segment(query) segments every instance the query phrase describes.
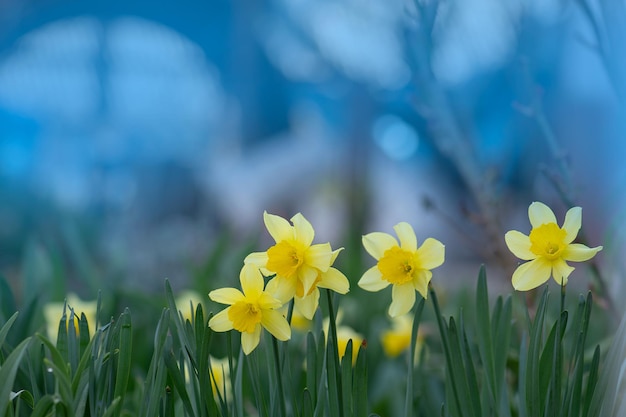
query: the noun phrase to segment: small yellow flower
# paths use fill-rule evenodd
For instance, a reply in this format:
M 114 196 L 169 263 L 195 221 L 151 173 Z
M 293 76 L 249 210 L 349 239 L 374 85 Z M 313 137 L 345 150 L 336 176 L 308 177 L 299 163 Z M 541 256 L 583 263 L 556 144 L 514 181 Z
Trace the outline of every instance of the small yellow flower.
M 356 362 L 358 353 L 361 346 L 364 340 L 364 337 L 351 328 L 347 326 L 337 326 L 337 345 L 340 359 L 345 355 L 346 350 L 349 340 L 352 340 L 352 364 L 354 365 Z
M 202 304 L 202 300 L 199 294 L 192 290 L 185 290 L 180 292 L 175 301 L 177 306 L 183 317 L 183 320 L 188 320 L 191 322 L 195 315 L 196 309 L 198 305 Z
M 278 339 L 283 341 L 291 338 L 291 330 L 284 316 L 278 311 L 282 306 L 282 302 L 264 290 L 264 280 L 260 271 L 253 265 L 244 265 L 240 273 L 240 281 L 243 292 L 233 288 L 222 288 L 210 292 L 209 296 L 213 301 L 230 306 L 213 316 L 209 322 L 209 326 L 213 331 L 222 332 L 234 329 L 241 332 L 241 343 L 243 351 L 247 355 L 254 350 L 260 341 L 261 327 L 263 327 Z
M 570 274 L 575 268 L 568 265 L 566 261 L 580 262 L 588 260 L 601 250 L 602 246 L 590 248 L 582 244 L 572 243 L 576 237 L 581 227 L 582 209 L 578 207 L 574 207 L 568 210 L 562 227 L 558 226 L 553 211 L 543 203 L 533 202 L 529 207 L 528 212 L 532 229 L 528 237 L 519 231 L 510 231 L 505 234 L 505 241 L 510 251 L 519 258 L 528 262 L 521 264 L 515 271 L 512 278 L 512 284 L 516 290 L 525 291 L 533 289 L 543 284 L 552 276 L 559 285 L 566 285 Z
M 302 333 L 307 333 L 311 329 L 312 321 L 301 314 L 298 310 L 294 309 L 292 312 L 292 315 L 290 323 L 292 330 L 298 331 Z M 281 310 L 283 316 L 287 317 L 288 313 L 289 305 L 285 304 Z
M 264 220 L 267 230 L 277 243 L 265 252 L 256 252 L 247 256 L 243 263 L 256 265 L 269 275 L 277 275 L 268 284 L 268 291 L 285 303 L 295 297 L 295 308 L 307 318 L 312 319 L 318 305 L 320 296 L 318 288 L 327 288 L 344 295 L 349 291 L 349 281 L 345 275 L 332 266 L 338 254 L 342 249 L 333 251 L 329 243 L 319 244 L 312 244 L 314 236 L 314 230 L 311 224 L 299 213 L 291 218 L 292 225 L 286 220 L 278 216 L 264 212 Z
M 392 323 L 392 329 L 383 332 L 381 336 L 381 341 L 384 352 L 389 357 L 394 358 L 398 356 L 403 352 L 410 348 L 412 331 L 412 318 L 409 314 L 393 318 Z M 420 327 L 417 334 L 414 362 L 416 364 L 419 358 L 424 339 L 423 332 Z
M 51 302 L 44 305 L 43 312 L 47 326 L 47 333 L 51 341 L 56 342 L 58 334 L 59 323 L 62 318 L 64 310 L 64 306 L 66 306 L 66 324 L 69 329 L 69 323 L 72 309 L 74 312 L 74 326 L 77 337 L 80 333 L 78 324 L 81 314 L 84 313 L 89 326 L 90 335 L 93 335 L 96 323 L 96 319 L 97 301 L 83 301 L 75 293 L 69 293 L 65 302 Z
M 389 308 L 389 316 L 396 317 L 405 314 L 412 308 L 415 302 L 415 291 L 419 292 L 423 297 L 427 298 L 428 285 L 432 277 L 431 270 L 443 264 L 445 255 L 445 246 L 436 239 L 428 238 L 418 249 L 416 236 L 412 227 L 408 223 L 402 222 L 393 227 L 401 243 L 388 233 L 376 232 L 364 235 L 362 241 L 366 251 L 377 260 L 377 264 L 364 273 L 358 284 L 362 288 L 368 291 L 380 291 L 392 283 L 392 302 Z
M 210 361 L 212 376 L 210 376 L 213 395 L 217 398 L 217 392 L 225 401 L 230 402 L 232 395 L 230 381 L 230 375 L 228 358 L 219 359 L 209 356 Z M 225 387 L 227 391 L 223 391 Z
M 337 346 L 340 359 L 344 357 L 349 340 L 352 340 L 352 364 L 356 364 L 357 357 L 360 347 L 365 340 L 363 336 L 350 327 L 345 325 L 340 325 L 343 317 L 343 311 L 339 309 L 335 318 L 337 337 Z M 326 317 L 323 321 L 323 329 L 326 340 L 327 340 L 330 327 L 330 319 Z

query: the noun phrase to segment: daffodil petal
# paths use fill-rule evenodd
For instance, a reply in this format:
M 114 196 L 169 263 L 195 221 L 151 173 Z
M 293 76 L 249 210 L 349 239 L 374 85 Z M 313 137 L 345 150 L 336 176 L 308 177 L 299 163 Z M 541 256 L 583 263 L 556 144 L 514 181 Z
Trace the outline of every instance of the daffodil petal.
M 240 272 L 240 281 L 243 292 L 246 297 L 254 297 L 259 295 L 263 292 L 264 284 L 264 280 L 259 270 L 255 265 L 249 264 L 244 264 Z
M 281 308 L 285 304 L 281 300 L 276 298 L 272 295 L 267 292 L 263 292 L 258 296 L 257 302 L 260 308 L 264 310 Z
M 228 315 L 230 307 L 227 308 L 216 314 L 210 319 L 208 324 L 210 328 L 214 331 L 219 332 L 223 332 L 228 331 L 233 329 L 233 322 L 229 319 Z
M 330 264 L 332 265 L 335 261 L 338 255 L 344 248 L 339 248 L 337 249 L 332 251 L 331 261 Z
M 581 227 L 582 217 L 582 207 L 572 207 L 567 211 L 562 229 L 566 231 L 564 242 L 568 244 L 572 242 L 576 237 Z
M 519 291 L 527 291 L 535 288 L 545 283 L 550 277 L 552 270 L 551 263 L 542 258 L 539 258 L 522 264 L 514 271 L 512 278 L 512 283 L 514 288 Z
M 417 239 L 414 231 L 411 225 L 405 222 L 401 222 L 394 226 L 394 229 L 399 239 L 401 248 L 405 250 L 413 252 L 417 250 Z
M 290 219 L 294 226 L 295 239 L 300 242 L 306 246 L 310 246 L 313 241 L 314 237 L 314 230 L 310 222 L 304 218 L 304 216 L 300 213 L 298 213 Z
M 285 304 L 289 301 L 294 297 L 296 293 L 297 283 L 296 279 L 289 279 L 277 276 L 269 281 L 266 286 L 266 293 L 268 293 Z
M 283 315 L 279 312 L 275 310 L 265 310 L 263 314 L 261 321 L 262 325 L 275 337 L 279 340 L 284 341 L 290 339 L 291 335 L 291 329 L 287 321 Z
M 530 251 L 531 244 L 529 236 L 525 235 L 518 231 L 513 230 L 505 233 L 505 241 L 507 246 L 512 253 L 518 258 L 525 260 L 530 260 L 538 257 Z
M 416 291 L 420 293 L 424 299 L 427 299 L 428 293 L 428 285 L 432 277 L 432 272 L 428 270 L 420 270 L 413 279 L 413 285 Z
M 222 288 L 211 291 L 209 294 L 209 298 L 214 301 L 218 303 L 230 305 L 245 298 L 244 294 L 240 291 L 234 288 Z
M 387 250 L 394 246 L 398 246 L 397 240 L 392 236 L 386 233 L 380 232 L 374 232 L 364 235 L 362 238 L 362 242 L 367 252 L 377 260 L 381 258 Z
M 568 278 L 571 273 L 575 268 L 570 266 L 562 259 L 558 259 L 553 261 L 552 268 L 552 275 L 555 281 L 560 285 L 566 285 L 568 282 Z
M 310 294 L 304 297 L 295 297 L 294 300 L 295 307 L 307 320 L 312 320 L 315 313 L 319 304 L 320 292 L 316 287 Z
M 325 243 L 323 244 L 319 244 L 311 245 L 305 253 L 305 258 L 304 263 L 310 267 L 316 268 L 324 272 L 330 267 L 333 256 L 333 252 L 330 243 Z
M 601 246 L 590 248 L 583 244 L 569 244 L 565 249 L 562 256 L 564 260 L 578 262 L 586 261 L 594 257 L 596 253 L 604 248 Z
M 349 290 L 349 281 L 345 275 L 341 272 L 335 268 L 331 267 L 327 271 L 321 274 L 321 278 L 317 285 L 318 287 L 323 288 L 327 288 L 332 290 L 340 294 L 346 294 Z
M 291 224 L 285 219 L 279 216 L 271 214 L 264 212 L 264 222 L 266 227 L 268 231 L 272 237 L 277 243 L 283 240 L 289 240 L 294 238 L 294 230 Z
M 420 268 L 429 270 L 438 267 L 444 263 L 445 255 L 445 246 L 438 240 L 431 238 L 427 238 L 421 246 L 417 249 L 417 253 L 420 264 Z
M 392 301 L 389 308 L 389 315 L 392 317 L 396 317 L 405 314 L 410 311 L 414 304 L 416 299 L 414 287 L 412 283 L 406 283 L 408 284 L 393 285 L 392 294 Z
M 243 352 L 247 355 L 251 353 L 258 345 L 260 340 L 261 330 L 261 326 L 257 325 L 254 331 L 250 333 L 246 332 L 242 332 L 241 337 L 241 344 Z
M 390 283 L 389 281 L 383 279 L 380 271 L 377 266 L 373 266 L 365 272 L 359 281 L 358 284 L 361 288 L 368 291 L 375 292 L 383 289 L 387 287 Z
M 254 252 L 250 254 L 244 259 L 244 264 L 250 264 L 255 265 L 260 268 L 265 268 L 267 264 L 268 260 L 268 257 L 267 252 Z
M 299 277 L 298 277 L 301 282 L 303 286 L 303 290 L 305 294 L 308 293 L 315 283 L 320 272 L 320 271 L 307 265 L 302 265 L 299 271 Z
M 552 223 L 556 223 L 556 218 L 552 210 L 546 205 L 540 202 L 534 202 L 529 206 L 528 213 L 530 222 L 533 228 L 539 227 L 543 224 Z

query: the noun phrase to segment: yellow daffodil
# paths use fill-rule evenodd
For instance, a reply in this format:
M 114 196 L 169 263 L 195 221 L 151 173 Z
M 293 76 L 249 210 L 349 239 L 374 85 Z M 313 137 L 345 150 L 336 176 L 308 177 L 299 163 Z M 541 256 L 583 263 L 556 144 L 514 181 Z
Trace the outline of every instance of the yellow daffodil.
M 585 245 L 573 243 L 581 227 L 582 209 L 578 207 L 574 207 L 568 210 L 562 227 L 558 227 L 556 218 L 552 210 L 542 202 L 533 202 L 529 207 L 528 212 L 532 229 L 528 237 L 519 231 L 510 231 L 505 234 L 505 241 L 510 251 L 517 257 L 528 262 L 521 264 L 515 271 L 512 278 L 513 287 L 517 290 L 524 291 L 533 289 L 543 284 L 552 276 L 559 285 L 566 285 L 570 274 L 575 268 L 568 265 L 566 261 L 580 262 L 588 260 L 601 250 L 602 246 L 590 248 Z
M 402 222 L 393 227 L 398 236 L 400 243 L 392 236 L 386 233 L 376 232 L 363 236 L 362 241 L 367 252 L 377 260 L 377 264 L 364 273 L 358 284 L 362 288 L 368 291 L 380 291 L 392 283 L 392 302 L 389 308 L 389 316 L 396 317 L 405 314 L 412 308 L 415 302 L 415 291 L 419 292 L 423 297 L 427 298 L 428 285 L 432 276 L 431 270 L 443 264 L 445 253 L 445 246 L 436 239 L 430 238 L 426 239 L 420 247 L 417 246 L 417 239 L 413 229 L 408 223 Z
M 188 320 L 191 322 L 193 317 L 195 316 L 195 312 L 198 305 L 202 304 L 202 300 L 200 296 L 197 292 L 190 290 L 185 290 L 180 292 L 175 301 L 178 308 L 182 315 L 184 320 Z
M 356 362 L 358 353 L 361 346 L 364 340 L 364 337 L 351 328 L 347 326 L 337 326 L 337 343 L 339 355 L 341 359 L 345 354 L 346 350 L 349 340 L 352 340 L 352 364 L 354 365 Z
M 329 243 L 319 244 L 312 244 L 314 236 L 314 230 L 311 224 L 299 213 L 291 218 L 292 225 L 281 217 L 264 212 L 264 221 L 268 231 L 276 243 L 265 252 L 252 253 L 245 258 L 244 263 L 256 265 L 269 275 L 275 275 L 268 285 L 268 291 L 285 303 L 295 297 L 295 308 L 307 318 L 311 320 L 318 306 L 320 296 L 318 288 L 327 288 L 344 295 L 349 291 L 349 282 L 345 275 L 332 266 L 341 249 L 333 251 Z
M 358 352 L 365 339 L 363 336 L 347 325 L 341 325 L 343 314 L 343 312 L 340 308 L 335 318 L 337 337 L 337 346 L 340 359 L 345 355 L 346 350 L 349 340 L 352 340 L 352 365 L 356 363 Z M 326 340 L 327 340 L 330 323 L 329 317 L 323 320 L 323 329 Z
M 381 338 L 383 349 L 386 355 L 390 357 L 396 357 L 405 350 L 410 347 L 412 326 L 412 321 L 409 317 L 409 315 L 403 315 L 393 319 L 392 324 L 392 329 L 382 333 Z
M 381 341 L 383 348 L 385 354 L 392 358 L 396 357 L 408 349 L 409 349 L 411 341 L 412 325 L 412 316 L 408 315 L 399 316 L 392 319 L 392 329 L 383 332 L 381 336 Z M 424 338 L 421 326 L 417 333 L 414 363 L 418 362 Z
M 44 305 L 43 312 L 47 326 L 47 333 L 51 341 L 56 342 L 58 334 L 59 323 L 62 318 L 64 311 L 64 307 L 66 307 L 66 324 L 69 328 L 69 323 L 72 309 L 74 312 L 74 327 L 77 335 L 80 334 L 78 323 L 82 313 L 84 313 L 89 326 L 90 334 L 93 335 L 96 323 L 96 319 L 97 301 L 82 301 L 74 292 L 67 295 L 66 301 L 60 302 L 51 302 Z
M 240 273 L 240 281 L 243 292 L 233 288 L 222 288 L 210 292 L 209 296 L 213 301 L 230 306 L 213 316 L 209 322 L 210 328 L 215 331 L 222 332 L 234 329 L 241 332 L 241 343 L 243 351 L 246 355 L 253 351 L 260 342 L 261 327 L 263 327 L 278 339 L 283 341 L 291 338 L 291 330 L 284 316 L 278 311 L 282 306 L 282 302 L 264 290 L 264 279 L 257 267 L 249 264 L 244 266 Z
M 223 401 L 230 401 L 232 396 L 231 390 L 229 366 L 228 358 L 219 359 L 209 356 L 212 371 L 211 380 L 212 391 L 216 399 L 218 391 Z M 225 387 L 227 391 L 223 391 Z
M 298 310 L 294 309 L 292 315 L 290 323 L 292 330 L 295 330 L 305 334 L 311 329 L 312 321 L 304 316 Z M 283 316 L 287 317 L 288 313 L 289 305 L 284 305 L 281 311 Z M 269 287 L 270 282 L 267 286 Z

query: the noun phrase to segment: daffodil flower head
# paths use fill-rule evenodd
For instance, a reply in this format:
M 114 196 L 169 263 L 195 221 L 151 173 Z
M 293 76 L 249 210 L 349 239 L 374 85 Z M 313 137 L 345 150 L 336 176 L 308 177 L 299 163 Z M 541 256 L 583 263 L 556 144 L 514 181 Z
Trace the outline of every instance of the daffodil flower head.
M 345 275 L 332 266 L 342 248 L 333 251 L 329 243 L 319 244 L 313 244 L 314 230 L 311 225 L 300 212 L 291 218 L 291 224 L 281 217 L 264 212 L 264 221 L 268 231 L 276 243 L 265 252 L 256 252 L 247 256 L 243 263 L 255 265 L 268 275 L 276 275 L 268 284 L 268 292 L 273 294 L 285 304 L 295 297 L 295 308 L 308 319 L 312 319 L 319 303 L 319 288 L 327 288 L 344 295 L 349 291 L 349 282 Z
M 411 315 L 407 314 L 392 318 L 392 328 L 383 332 L 381 335 L 381 341 L 384 353 L 390 358 L 394 358 L 398 356 L 403 352 L 410 348 L 413 324 L 413 319 Z M 414 363 L 418 362 L 421 351 L 424 341 L 424 336 L 421 325 L 416 338 L 416 341 Z
M 341 310 L 339 310 L 335 319 L 337 335 L 337 347 L 340 359 L 342 359 L 345 355 L 347 346 L 349 341 L 352 340 L 352 365 L 356 363 L 358 352 L 365 339 L 362 335 L 349 326 L 345 325 L 340 325 L 343 314 Z M 327 340 L 330 326 L 330 321 L 327 317 L 323 322 L 323 329 L 326 340 Z
M 198 305 L 202 304 L 202 300 L 199 294 L 192 290 L 185 290 L 180 292 L 175 301 L 182 316 L 184 320 L 188 320 L 192 322 L 195 315 L 196 309 Z
M 575 268 L 568 265 L 566 261 L 580 262 L 589 260 L 602 249 L 602 245 L 591 249 L 584 244 L 573 243 L 581 227 L 582 211 L 581 207 L 573 207 L 567 211 L 563 225 L 559 227 L 553 211 L 547 206 L 540 202 L 533 202 L 529 207 L 528 212 L 532 230 L 528 236 L 518 231 L 510 231 L 505 234 L 505 241 L 510 251 L 517 257 L 527 262 L 521 264 L 515 271 L 512 278 L 513 287 L 517 290 L 526 291 L 533 289 L 545 283 L 552 276 L 559 285 L 566 285 L 570 274 Z
M 262 327 L 269 331 L 273 336 L 282 341 L 290 339 L 291 335 L 291 330 L 285 318 L 279 311 L 283 303 L 264 290 L 264 277 L 256 266 L 248 264 L 243 266 L 240 275 L 240 280 L 242 291 L 234 288 L 222 288 L 210 292 L 209 296 L 212 300 L 229 306 L 211 318 L 208 325 L 213 331 L 222 332 L 234 329 L 241 332 L 241 343 L 243 352 L 247 355 L 255 349 L 259 343 Z
M 400 316 L 393 319 L 392 324 L 392 328 L 383 332 L 381 335 L 381 340 L 384 352 L 388 356 L 392 358 L 396 357 L 405 350 L 410 347 L 412 327 L 412 321 L 408 314 Z
M 224 401 L 229 402 L 232 397 L 231 386 L 230 381 L 229 362 L 228 358 L 217 359 L 212 356 L 209 356 L 211 373 L 211 385 L 213 394 L 215 397 L 218 393 Z
M 352 340 L 352 364 L 354 365 L 356 362 L 359 350 L 364 341 L 364 337 L 360 334 L 350 327 L 346 326 L 337 326 L 337 346 L 340 359 L 344 357 L 345 355 L 349 340 Z
M 66 314 L 66 329 L 69 329 L 71 314 L 73 310 L 73 324 L 76 334 L 80 336 L 79 319 L 83 313 L 84 314 L 90 329 L 90 334 L 93 335 L 96 322 L 97 301 L 82 301 L 74 292 L 67 295 L 66 301 L 60 302 L 52 302 L 46 303 L 43 307 L 43 312 L 47 325 L 47 332 L 51 341 L 56 342 L 58 334 L 59 324 L 64 314 Z
M 392 284 L 392 302 L 389 308 L 389 316 L 396 317 L 405 314 L 413 307 L 416 298 L 415 291 L 419 292 L 423 297 L 427 299 L 428 285 L 432 277 L 431 270 L 443 264 L 445 256 L 445 247 L 440 241 L 428 237 L 419 248 L 415 233 L 412 227 L 405 221 L 393 226 L 400 242 L 387 233 L 375 232 L 363 236 L 362 241 L 367 252 L 377 260 L 377 264 L 364 273 L 358 284 L 362 288 L 368 291 L 379 291 Z

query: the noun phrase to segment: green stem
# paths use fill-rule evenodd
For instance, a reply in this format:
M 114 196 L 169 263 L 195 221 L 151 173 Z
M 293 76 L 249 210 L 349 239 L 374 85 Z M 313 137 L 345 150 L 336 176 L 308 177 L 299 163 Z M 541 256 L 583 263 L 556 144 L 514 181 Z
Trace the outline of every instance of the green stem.
M 421 315 L 425 304 L 425 299 L 421 298 L 420 302 L 416 308 L 412 325 L 411 342 L 408 361 L 409 361 L 408 367 L 406 396 L 405 399 L 405 417 L 409 417 L 413 415 L 412 411 L 413 395 L 413 381 L 414 371 L 415 355 L 417 336 L 421 319 Z
M 235 386 L 235 374 L 233 356 L 232 333 L 231 331 L 226 332 L 227 339 L 228 355 L 228 362 L 230 379 L 231 391 L 233 394 L 237 392 Z M 232 402 L 234 410 L 233 416 L 238 416 L 237 402 L 234 397 Z M 242 364 L 239 365 L 242 366 Z
M 330 339 L 331 335 L 334 342 L 335 350 L 332 356 L 334 358 L 330 359 L 334 361 L 335 365 L 337 383 L 339 406 L 340 417 L 343 417 L 343 410 L 341 386 L 341 382 L 339 374 L 340 367 L 339 356 L 338 343 L 336 321 L 336 317 L 332 301 L 332 295 L 330 290 L 326 288 L 326 292 L 329 312 L 329 332 L 328 336 Z
M 282 416 L 286 417 L 286 406 L 284 390 L 282 378 L 281 366 L 281 362 L 279 353 L 278 348 L 278 342 L 276 338 L 272 335 L 272 339 L 275 367 L 274 365 L 278 386 L 278 391 L 280 407 Z

